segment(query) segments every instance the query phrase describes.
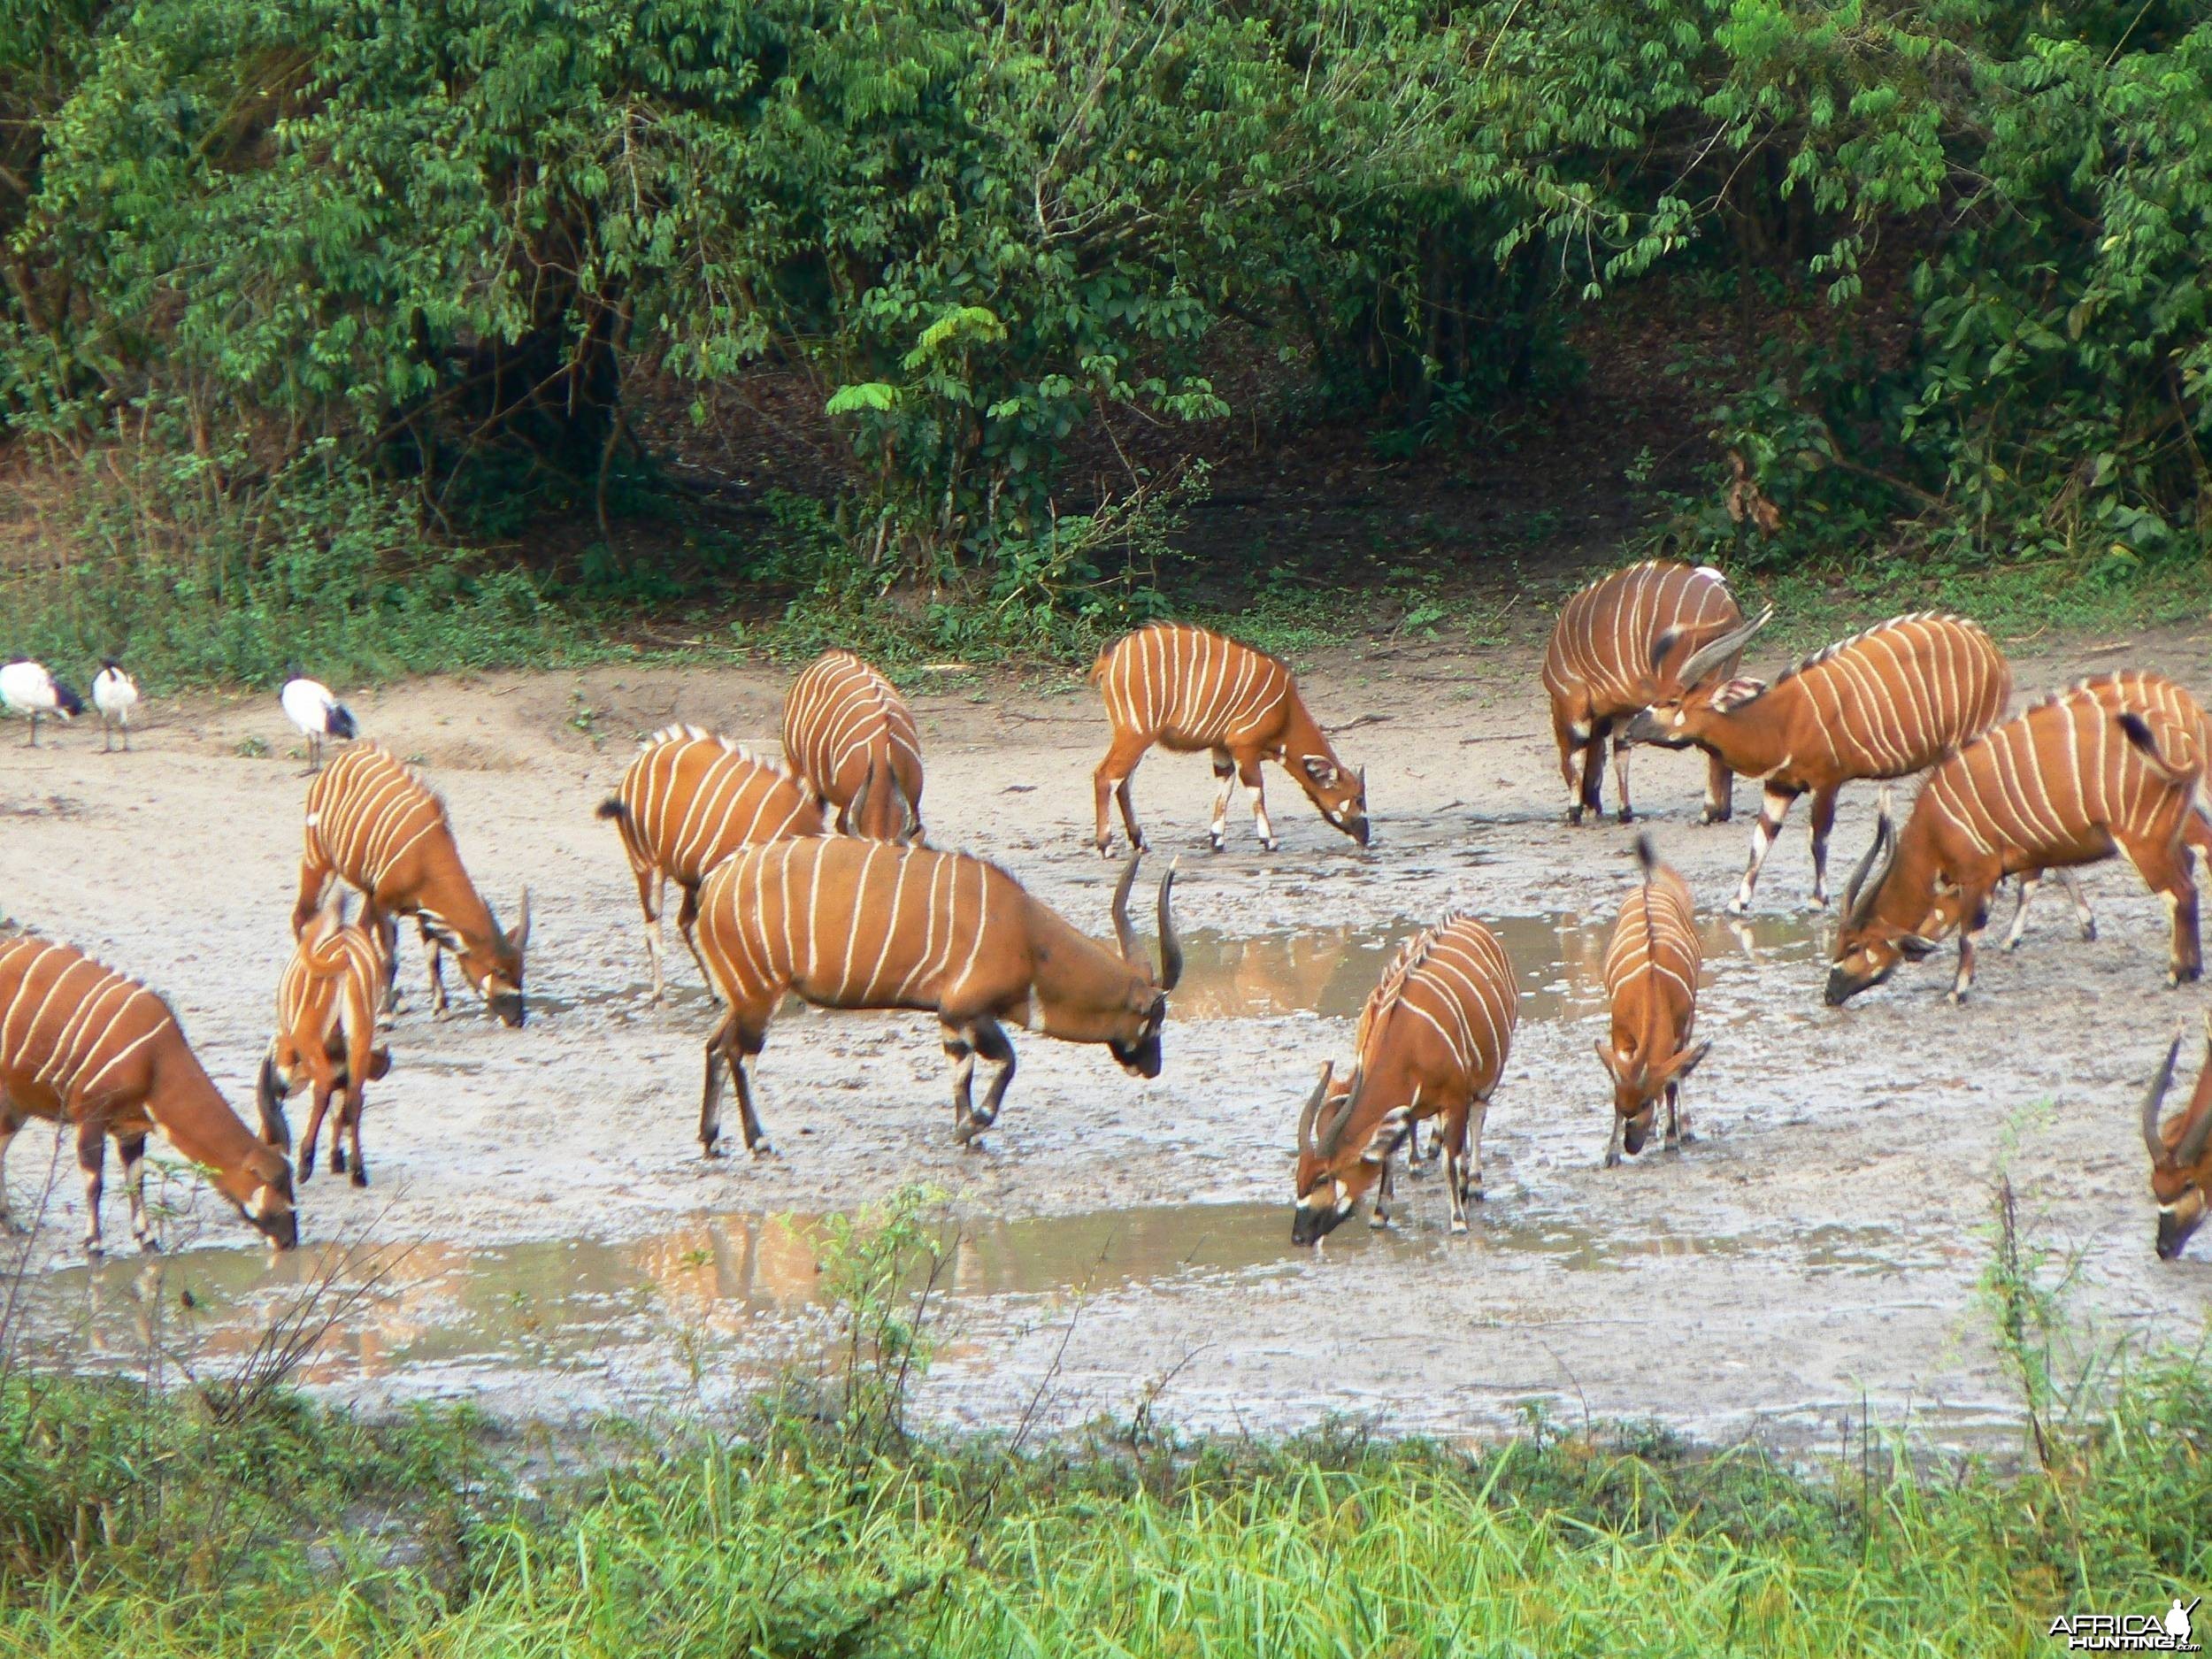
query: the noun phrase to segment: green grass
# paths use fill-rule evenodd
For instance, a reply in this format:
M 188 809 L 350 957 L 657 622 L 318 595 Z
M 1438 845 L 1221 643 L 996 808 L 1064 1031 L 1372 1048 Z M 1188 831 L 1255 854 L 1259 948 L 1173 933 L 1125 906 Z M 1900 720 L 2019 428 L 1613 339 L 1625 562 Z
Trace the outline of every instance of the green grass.
M 1845 1457 L 1794 1469 L 1749 1449 L 1703 1455 L 1655 1430 L 1564 1433 L 1545 1420 L 1480 1448 L 1374 1440 L 1348 1425 L 1288 1442 L 1173 1440 L 1142 1420 L 1041 1446 L 913 1436 L 905 1424 L 908 1385 L 930 1362 L 927 1288 L 951 1246 L 918 1188 L 825 1240 L 821 1264 L 837 1310 L 814 1381 L 762 1399 L 733 1423 L 599 1424 L 576 1433 L 512 1436 L 452 1409 L 370 1423 L 278 1391 L 159 1392 L 112 1379 L 0 1378 L 0 1653 L 73 1659 L 317 1659 L 404 1654 L 419 1659 L 725 1659 L 728 1655 L 2040 1655 L 2055 1613 L 2154 1611 L 2212 1583 L 2212 1383 L 2198 1355 L 2121 1369 L 2112 1350 L 2077 1371 L 2051 1256 L 2017 1244 L 2007 1187 L 1984 1290 L 2039 1448 L 2023 1468 L 1923 1457 L 1859 1434 Z

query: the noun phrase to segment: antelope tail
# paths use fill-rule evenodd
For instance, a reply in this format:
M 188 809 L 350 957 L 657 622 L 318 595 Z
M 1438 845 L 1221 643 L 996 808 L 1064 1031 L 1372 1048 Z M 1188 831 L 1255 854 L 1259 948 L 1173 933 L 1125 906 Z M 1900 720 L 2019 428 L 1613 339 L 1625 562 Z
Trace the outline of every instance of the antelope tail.
M 628 810 L 618 795 L 609 795 L 595 810 L 595 818 L 603 820 L 627 820 Z
M 1655 849 L 1648 833 L 1638 835 L 1635 846 L 1635 854 L 1646 885 L 1649 884 L 1656 872 L 1657 860 Z
M 2176 758 L 2165 750 L 2149 721 L 2131 710 L 2116 714 L 2116 721 L 2131 744 L 2138 749 L 2148 767 L 2168 782 L 2179 783 L 2194 778 L 2201 764 L 2200 757 L 2195 765 Z

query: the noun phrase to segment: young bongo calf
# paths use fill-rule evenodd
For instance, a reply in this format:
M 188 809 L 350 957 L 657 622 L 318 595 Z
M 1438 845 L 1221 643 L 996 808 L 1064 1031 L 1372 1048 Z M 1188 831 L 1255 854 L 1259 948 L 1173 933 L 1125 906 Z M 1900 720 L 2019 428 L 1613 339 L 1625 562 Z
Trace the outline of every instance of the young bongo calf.
M 292 1141 L 282 1103 L 303 1081 L 312 1087 L 312 1104 L 297 1158 L 297 1179 L 303 1183 L 312 1177 L 319 1133 L 334 1094 L 340 1096 L 339 1112 L 332 1124 L 330 1165 L 334 1173 L 349 1172 L 347 1145 L 350 1146 L 350 1180 L 357 1187 L 368 1185 L 359 1133 L 365 1086 L 388 1074 L 389 1050 L 377 1041 L 377 1013 L 391 968 L 380 932 L 343 920 L 342 902 L 322 906 L 296 943 L 280 979 L 277 998 L 278 1025 L 258 1076 L 257 1094 L 262 1139 L 271 1146 L 289 1148 Z
M 1293 1243 L 1310 1246 L 1342 1223 L 1379 1181 L 1372 1225 L 1386 1225 L 1392 1191 L 1392 1156 L 1423 1118 L 1439 1118 L 1454 1233 L 1467 1231 L 1466 1203 L 1481 1198 L 1480 1131 L 1518 1019 L 1517 991 L 1504 949 L 1491 930 L 1471 917 L 1454 915 L 1407 942 L 1367 1001 L 1357 1028 L 1353 1072 L 1340 1083 L 1326 1064 L 1299 1121 Z
M 1304 706 L 1290 669 L 1277 659 L 1202 628 L 1156 622 L 1129 634 L 1101 654 L 1089 676 L 1099 686 L 1113 728 L 1110 749 L 1094 772 L 1095 846 L 1105 856 L 1110 840 L 1109 798 L 1117 799 L 1133 851 L 1147 847 L 1134 815 L 1130 779 L 1143 756 L 1155 743 L 1175 753 L 1210 751 L 1219 787 L 1209 833 L 1211 850 L 1222 850 L 1232 777 L 1240 780 L 1249 797 L 1257 834 L 1267 851 L 1278 849 L 1264 803 L 1261 761 L 1271 758 L 1285 767 L 1332 825 L 1363 846 L 1370 841 L 1363 773 L 1342 767 L 1320 727 Z
M 2212 1012 L 2206 1018 L 2206 1055 L 2191 1102 L 2177 1118 L 2162 1125 L 2161 1110 L 2178 1059 L 2183 1037 L 2176 1036 L 2146 1096 L 2141 1113 L 2142 1133 L 2152 1162 L 2151 1186 L 2160 1212 L 2154 1248 L 2161 1260 L 2176 1259 L 2205 1216 L 2212 1194 Z
M 1671 1150 L 1692 1139 L 1679 1104 L 1679 1087 L 1709 1051 L 1709 1042 L 1692 1045 L 1701 955 L 1692 895 L 1679 875 L 1658 863 L 1648 836 L 1639 836 L 1636 851 L 1644 880 L 1624 903 L 1603 965 L 1603 979 L 1611 1005 L 1611 1036 L 1594 1047 L 1613 1083 L 1616 1117 L 1604 1163 L 1609 1169 L 1617 1164 L 1624 1149 L 1632 1156 L 1640 1152 L 1654 1121 L 1657 1102 L 1663 1094 L 1670 1115 L 1664 1146 Z

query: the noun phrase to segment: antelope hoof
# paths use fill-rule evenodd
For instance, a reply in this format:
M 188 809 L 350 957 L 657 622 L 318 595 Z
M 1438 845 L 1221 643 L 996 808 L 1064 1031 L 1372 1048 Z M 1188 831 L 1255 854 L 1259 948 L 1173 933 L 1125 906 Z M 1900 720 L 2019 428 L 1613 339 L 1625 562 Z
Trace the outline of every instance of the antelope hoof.
M 83 1240 L 82 1248 L 88 1257 L 96 1259 L 104 1257 L 105 1254 L 104 1247 L 99 1234 L 88 1234 Z
M 749 1148 L 749 1155 L 756 1161 L 780 1157 L 780 1155 L 770 1142 L 764 1138 L 753 1143 Z
M 1747 918 L 1750 913 L 1749 902 L 1740 896 L 1731 898 L 1724 907 L 1725 912 L 1729 916 L 1740 918 Z
M 159 1235 L 150 1233 L 139 1234 L 137 1240 L 142 1253 L 148 1255 L 158 1255 L 162 1253 L 163 1247 Z
M 2097 924 L 2093 920 L 2081 925 L 2080 936 L 2085 942 L 2095 942 L 2098 938 Z
M 1732 818 L 1732 809 L 1716 810 L 1709 806 L 1703 810 L 1701 822 L 1706 826 L 1730 822 Z
M 347 1155 L 342 1148 L 334 1148 L 331 1154 L 329 1166 L 334 1173 L 345 1173 L 348 1167 Z
M 1609 1148 L 1602 1163 L 1602 1167 L 1609 1170 L 1617 1167 L 1621 1161 L 1621 1153 L 1617 1148 Z
M 303 1185 L 311 1180 L 314 1173 L 315 1166 L 312 1157 L 303 1155 L 297 1163 L 296 1173 L 296 1180 Z
M 1224 850 L 1224 834 L 1219 831 L 1209 831 L 1209 851 L 1217 854 Z
M 369 1184 L 364 1166 L 357 1163 L 350 1173 L 350 1184 L 357 1188 L 365 1188 Z
M 964 1148 L 972 1148 L 976 1140 L 989 1125 L 984 1121 L 970 1117 L 956 1125 L 953 1136 L 954 1145 Z
M 1631 809 L 1623 808 L 1617 814 L 1617 821 L 1623 825 L 1630 824 L 1635 821 L 1635 816 Z
M 1455 1215 L 1451 1219 L 1449 1225 L 1449 1232 L 1455 1235 L 1464 1235 L 1470 1231 L 1469 1224 L 1463 1217 Z
M 2008 953 L 2016 953 L 2023 941 L 2020 937 L 2012 937 L 2005 941 L 2002 949 Z
M 1964 1003 L 1969 995 L 1969 990 L 1964 987 L 1955 987 L 1946 995 L 1944 999 L 1947 1005 L 1957 1007 Z
M 1804 908 L 1811 913 L 1828 910 L 1830 901 L 1825 893 L 1816 892 L 1809 896 L 1805 902 Z
M 1274 838 L 1263 838 L 1261 844 L 1264 851 L 1272 854 L 1279 851 L 1279 842 Z
M 1584 822 L 1585 810 L 1581 805 L 1578 804 L 1569 808 L 1567 815 L 1567 824 L 1571 826 L 1578 826 Z

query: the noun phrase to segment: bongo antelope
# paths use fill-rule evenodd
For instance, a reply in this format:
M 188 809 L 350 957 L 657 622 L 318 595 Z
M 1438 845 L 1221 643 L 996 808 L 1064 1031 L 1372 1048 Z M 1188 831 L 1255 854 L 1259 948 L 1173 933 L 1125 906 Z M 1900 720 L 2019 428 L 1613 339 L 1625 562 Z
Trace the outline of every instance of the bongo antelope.
M 1467 1231 L 1467 1202 L 1482 1198 L 1481 1131 L 1517 1022 L 1518 1001 L 1512 969 L 1495 934 L 1473 918 L 1454 915 L 1409 940 L 1366 1001 L 1355 1039 L 1356 1057 L 1349 1077 L 1338 1081 L 1332 1064 L 1325 1065 L 1300 1118 L 1292 1242 L 1310 1246 L 1347 1219 L 1370 1188 L 1378 1187 L 1372 1224 L 1386 1225 L 1393 1194 L 1392 1156 L 1424 1118 L 1441 1118 L 1438 1141 L 1445 1163 L 1453 1233 Z
M 1607 740 L 1611 739 L 1622 822 L 1630 822 L 1628 720 L 1643 710 L 1680 693 L 1682 664 L 1701 647 L 1740 624 L 1741 613 L 1719 570 L 1650 560 L 1613 573 L 1581 589 L 1563 606 L 1541 666 L 1563 776 L 1570 791 L 1569 823 L 1579 825 L 1587 814 L 1601 813 Z M 1732 816 L 1732 774 L 1724 762 L 1709 752 L 1705 823 L 1726 821 Z M 1736 657 L 1732 653 L 1720 661 L 1718 672 L 1732 674 Z M 1578 782 L 1575 764 L 1578 754 L 1583 761 Z
M 1654 1123 L 1657 1102 L 1663 1095 L 1670 1113 L 1664 1144 L 1669 1150 L 1692 1140 L 1679 1102 L 1680 1087 L 1710 1048 L 1709 1042 L 1692 1045 L 1702 955 L 1690 891 L 1678 873 L 1658 863 L 1648 836 L 1639 836 L 1636 850 L 1643 880 L 1624 902 L 1603 964 L 1602 974 L 1611 1009 L 1610 1039 L 1597 1041 L 1596 1052 L 1614 1084 L 1615 1118 L 1604 1164 L 1616 1166 L 1624 1152 L 1640 1154 Z
M 124 752 L 129 752 L 130 715 L 141 699 L 135 682 L 114 659 L 106 659 L 90 684 L 91 701 L 102 718 L 104 753 L 111 750 L 114 730 L 120 728 Z
M 810 784 L 723 738 L 694 726 L 670 726 L 647 738 L 612 795 L 597 810 L 598 817 L 616 822 L 638 889 L 652 975 L 651 1002 L 664 1001 L 662 914 L 666 882 L 675 880 L 682 894 L 678 921 L 680 935 L 697 961 L 694 933 L 700 884 L 709 871 L 736 847 L 791 836 L 825 834 L 822 804 Z
M 530 926 L 529 890 L 522 891 L 517 927 L 503 933 L 462 865 L 444 803 L 416 775 L 377 744 L 350 749 L 317 775 L 308 788 L 303 862 L 292 925 L 296 937 L 304 930 L 335 877 L 365 895 L 360 926 L 380 932 L 394 972 L 387 977 L 387 1003 L 392 1000 L 397 916 L 414 916 L 426 949 L 434 1011 L 442 1015 L 449 1007 L 442 968 L 442 950 L 454 950 L 465 977 L 482 995 L 490 1011 L 511 1028 L 525 1024 L 524 963 Z
M 1640 715 L 1629 730 L 1635 741 L 1688 741 L 1717 757 L 1737 772 L 1763 780 L 1764 794 L 1745 875 L 1726 910 L 1734 916 L 1747 914 L 1763 862 L 1796 796 L 1811 793 L 1812 907 L 1827 906 L 1826 852 L 1840 787 L 1854 779 L 1893 780 L 1920 772 L 1984 730 L 2002 714 L 2010 689 L 2010 670 L 1983 629 L 1964 618 L 1928 613 L 1897 618 L 1830 646 L 1788 670 L 1776 682 L 1724 678 L 1724 664 L 1772 618 L 1772 609 L 1695 651 L 1682 663 L 1682 691 Z
M 2212 1013 L 2206 1019 L 2206 1054 L 2190 1103 L 2174 1118 L 2162 1125 L 2160 1113 L 2178 1059 L 2183 1037 L 2177 1035 L 2146 1095 L 2141 1112 L 2141 1130 L 2152 1163 L 2151 1186 L 2160 1212 L 2154 1247 L 2161 1260 L 2176 1259 L 2204 1217 L 2212 1196 Z
M 796 678 L 787 697 L 782 722 L 785 761 L 812 783 L 825 806 L 835 807 L 837 831 L 883 841 L 919 842 L 924 837 L 919 810 L 924 780 L 918 732 L 909 706 L 886 678 L 853 652 L 839 649 L 826 652 Z
M 310 742 L 310 772 L 321 771 L 323 743 L 327 737 L 348 741 L 357 736 L 359 728 L 353 714 L 319 681 L 296 677 L 288 680 L 280 691 L 280 703 L 286 715 Z
M 1972 985 L 1977 941 L 1987 923 L 1990 895 L 2008 874 L 2090 864 L 2119 852 L 2168 903 L 2172 920 L 2170 980 L 2195 979 L 2200 972 L 2197 895 L 2187 842 L 2206 833 L 2198 797 L 2205 761 L 2196 725 L 2175 717 L 2172 683 L 2150 673 L 2085 681 L 1994 727 L 1939 766 L 1923 787 L 1901 836 L 1886 813 L 1848 887 L 1825 999 L 1832 1007 L 1891 977 L 1901 959 L 1923 960 L 1947 931 L 1960 931 L 1959 966 L 1949 997 L 1961 1001 Z M 2107 701 L 2124 677 L 2135 706 L 2116 712 Z
M 0 1156 L 29 1117 L 72 1125 L 87 1198 L 87 1251 L 102 1249 L 100 1216 L 107 1138 L 113 1138 L 121 1156 L 134 1235 L 147 1251 L 160 1248 L 142 1195 L 147 1134 L 157 1129 L 183 1157 L 210 1171 L 215 1187 L 278 1248 L 294 1246 L 297 1236 L 290 1171 L 282 1157 L 261 1143 L 231 1110 L 193 1053 L 170 1007 L 152 991 L 69 947 L 20 933 L 0 940 Z M 0 1225 L 14 1230 L 6 1215 L 4 1176 L 0 1172 Z
M 787 991 L 820 1008 L 934 1011 L 953 1069 L 954 1141 L 965 1145 L 994 1122 L 1016 1067 L 1015 1053 L 999 1022 L 1009 1019 L 1063 1041 L 1103 1044 L 1131 1074 L 1156 1078 L 1162 1069 L 1162 1025 L 1184 960 L 1171 911 L 1171 866 L 1158 886 L 1160 963 L 1156 973 L 1141 956 L 1126 909 L 1138 861 L 1133 856 L 1116 887 L 1111 911 L 1120 954 L 1089 940 L 995 865 L 968 856 L 838 836 L 782 841 L 738 849 L 709 873 L 701 894 L 696 945 L 726 1014 L 707 1043 L 699 1137 L 708 1156 L 715 1155 L 724 1071 L 734 1073 L 746 1147 L 757 1156 L 769 1152 L 753 1102 L 747 1064 L 761 1052 L 773 1013 Z M 977 1055 L 998 1067 L 979 1110 L 972 1104 L 971 1085 Z
M 83 704 L 78 694 L 36 662 L 23 660 L 0 666 L 0 703 L 15 712 L 27 714 L 30 719 L 29 747 L 37 748 L 38 720 L 43 715 L 66 721 L 82 711 Z
M 303 1184 L 313 1176 L 319 1136 L 334 1094 L 339 1097 L 339 1112 L 332 1123 L 330 1166 L 334 1173 L 349 1173 L 355 1187 L 368 1185 L 359 1133 L 365 1087 L 389 1072 L 389 1051 L 378 1041 L 377 1014 L 389 972 L 381 932 L 344 921 L 342 902 L 323 903 L 299 938 L 280 979 L 277 998 L 278 1025 L 260 1069 L 256 1093 L 262 1139 L 269 1145 L 289 1148 L 292 1141 L 282 1103 L 303 1082 L 311 1086 L 313 1103 L 298 1151 L 297 1179 Z
M 1098 657 L 1089 678 L 1100 687 L 1113 730 L 1110 749 L 1094 772 L 1095 845 L 1103 856 L 1110 841 L 1109 798 L 1117 799 L 1133 851 L 1147 848 L 1133 812 L 1131 777 L 1146 751 L 1156 743 L 1174 753 L 1210 751 L 1219 787 L 1209 833 L 1211 850 L 1222 850 L 1232 778 L 1241 780 L 1249 799 L 1257 835 L 1267 851 L 1278 849 L 1264 803 L 1261 762 L 1271 758 L 1287 770 L 1329 823 L 1363 847 L 1370 841 L 1363 772 L 1344 768 L 1301 699 L 1292 672 L 1279 660 L 1202 628 L 1156 622 L 1125 636 Z
M 2084 688 L 2116 714 L 2139 705 L 2162 707 L 2173 718 L 2195 729 L 2200 753 L 2212 758 L 2212 721 L 2193 695 L 2175 681 L 2138 671 L 2124 671 L 2082 682 Z M 2080 885 L 2070 870 L 2062 868 L 2048 872 L 2062 883 L 2075 908 L 2082 940 L 2092 942 L 2098 937 L 2095 918 Z M 2044 872 L 2032 872 L 2022 875 L 2013 919 L 2003 946 L 2007 951 L 2016 949 L 2024 932 L 2028 907 Z M 2185 821 L 2184 836 L 2202 865 L 2212 870 L 2212 825 L 2200 807 Z

